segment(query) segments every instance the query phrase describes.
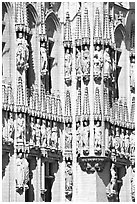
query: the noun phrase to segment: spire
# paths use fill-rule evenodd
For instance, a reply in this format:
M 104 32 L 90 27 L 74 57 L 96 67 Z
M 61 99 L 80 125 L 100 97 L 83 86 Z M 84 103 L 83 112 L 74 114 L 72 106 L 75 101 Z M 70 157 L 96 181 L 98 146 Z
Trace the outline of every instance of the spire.
M 83 44 L 89 44 L 90 42 L 90 25 L 88 15 L 88 10 L 85 6 L 83 21 L 83 31 L 82 40 Z
M 66 93 L 65 104 L 65 114 L 66 122 L 72 122 L 72 118 L 71 109 L 71 100 L 70 93 L 67 89 Z
M 86 85 L 85 90 L 83 104 L 83 120 L 89 120 L 90 112 L 90 108 L 89 99 L 88 88 Z
M 134 123 L 135 121 L 135 97 L 132 98 L 131 110 L 130 115 L 130 119 L 131 123 Z
M 76 22 L 76 28 L 75 37 L 75 41 L 77 46 L 81 45 L 81 13 L 82 12 L 78 11 Z
M 60 94 L 58 92 L 56 100 L 57 113 L 57 117 L 58 121 L 60 121 L 61 123 L 62 119 L 62 107 L 60 98 Z
M 106 44 L 109 44 L 110 42 L 110 32 L 109 28 L 110 30 L 109 23 L 109 15 L 108 2 L 104 4 L 107 4 L 105 5 L 104 6 L 104 40 Z
M 19 31 L 28 32 L 28 16 L 27 11 L 26 2 L 16 2 L 15 5 L 15 17 L 16 31 Z
M 48 92 L 46 95 L 46 113 L 47 119 L 50 119 L 51 115 L 51 98 Z
M 96 87 L 95 92 L 94 106 L 94 116 L 95 120 L 99 120 L 97 119 L 101 120 L 101 107 L 100 96 L 99 89 L 100 88 Z
M 41 96 L 40 94 L 41 104 L 41 109 L 42 113 L 45 113 L 46 111 L 45 96 L 45 90 L 43 84 L 41 86 L 41 92 L 40 90 Z
M 69 17 L 69 12 L 67 12 L 66 15 L 66 22 L 64 28 L 64 45 L 65 47 L 68 46 L 66 47 L 71 47 L 72 41 L 71 27 L 70 16 Z
M 115 124 L 119 125 L 119 117 L 120 119 L 119 110 L 119 105 L 117 99 L 115 101 L 114 110 L 114 114 Z
M 101 24 L 100 17 L 99 8 L 97 7 L 96 9 L 94 25 L 94 35 L 93 33 L 94 39 L 94 43 L 100 43 L 100 42 L 102 39 L 102 33 Z
M 104 114 L 106 121 L 109 121 L 110 113 L 110 106 L 109 99 L 109 95 L 106 88 L 105 90 L 104 88 Z
M 81 90 L 79 87 L 78 92 L 78 94 L 76 102 L 76 121 L 79 121 L 81 117 Z
M 52 117 L 55 121 L 56 120 L 57 110 L 56 109 L 55 96 L 53 92 L 51 95 L 51 111 Z
M 42 41 L 46 38 L 46 26 L 45 21 L 44 6 L 44 2 L 39 2 L 39 14 L 40 20 L 39 31 L 40 37 Z
M 13 105 L 14 101 L 13 93 L 12 90 L 11 83 L 10 83 L 7 88 L 7 97 L 8 103 L 9 105 Z
M 20 77 L 18 78 L 17 91 L 17 105 L 21 106 L 24 105 L 25 105 L 24 102 L 24 98 L 23 85 L 22 78 Z

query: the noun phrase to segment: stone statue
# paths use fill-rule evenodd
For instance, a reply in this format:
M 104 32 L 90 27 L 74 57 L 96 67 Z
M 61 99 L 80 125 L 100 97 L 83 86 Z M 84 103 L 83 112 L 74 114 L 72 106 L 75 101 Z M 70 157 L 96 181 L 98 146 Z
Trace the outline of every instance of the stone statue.
M 22 153 L 19 153 L 17 158 L 16 161 L 16 188 L 22 190 L 23 190 L 24 187 L 25 189 L 29 187 L 28 186 L 27 184 L 29 180 L 29 165 L 27 160 L 25 159 L 27 158 L 22 158 Z
M 41 128 L 41 141 L 42 147 L 46 147 L 47 143 L 47 139 L 46 126 L 46 122 L 43 118 Z
M 129 154 L 129 150 L 130 144 L 129 134 L 128 130 L 126 130 L 125 139 L 125 153 L 128 157 Z
M 84 150 L 88 150 L 89 148 L 89 136 L 90 132 L 88 122 L 86 121 L 84 121 L 84 124 L 82 125 L 84 125 L 81 137 L 82 137 L 83 145 L 82 145 L 84 149 Z
M 86 75 L 90 74 L 90 53 L 87 46 L 85 46 L 85 50 L 83 52 L 83 69 L 82 70 L 84 75 Z
M 134 90 L 135 88 L 135 58 L 132 58 L 130 65 L 130 86 L 131 90 Z
M 72 67 L 72 57 L 70 53 L 68 52 L 70 52 L 69 49 L 67 49 L 65 55 L 65 66 L 64 64 L 65 68 L 65 77 L 67 78 L 68 76 L 68 79 L 71 75 Z
M 47 53 L 45 46 L 45 44 L 43 43 L 40 48 L 41 60 L 41 72 L 42 74 L 46 74 L 47 70 L 48 72 L 47 68 L 48 64 Z
M 46 130 L 47 134 L 47 142 L 48 148 L 50 146 L 51 142 L 51 133 L 52 135 L 51 129 L 51 125 L 50 121 L 47 121 L 47 132 Z
M 130 136 L 130 153 L 131 157 L 135 157 L 135 131 L 132 131 L 131 135 Z
M 77 151 L 79 151 L 81 147 L 81 129 L 80 122 L 77 122 L 76 125 L 76 140 L 77 144 L 76 142 L 76 147 Z
M 72 147 L 72 135 L 71 124 L 69 123 L 66 124 L 65 133 L 65 148 L 67 149 L 71 149 Z
M 17 143 L 24 143 L 25 141 L 24 142 L 25 138 L 25 120 L 22 115 L 22 113 L 19 113 L 19 115 L 17 121 Z
M 110 55 L 110 48 L 108 47 L 107 46 L 104 52 L 104 75 L 110 77 L 110 76 L 112 72 L 112 63 Z
M 121 154 L 124 154 L 125 148 L 124 139 L 125 141 L 124 129 L 122 127 L 120 137 L 120 146 Z
M 23 177 L 24 179 L 23 170 L 22 157 L 22 153 L 19 153 L 19 154 L 16 160 L 16 169 L 17 167 L 16 172 L 16 186 L 18 189 L 23 188 Z
M 37 119 L 37 123 L 35 124 L 36 136 L 36 146 L 40 147 L 41 131 L 40 120 L 41 119 Z
M 101 153 L 102 143 L 102 130 L 101 126 L 100 121 L 97 121 L 95 128 L 95 132 L 94 136 L 95 140 L 94 138 L 94 144 L 95 152 L 97 153 Z
M 34 146 L 35 142 L 35 141 L 36 137 L 35 139 L 36 135 L 36 131 L 35 126 L 34 119 L 35 118 L 31 117 L 30 131 L 30 145 Z
M 76 75 L 79 75 L 77 76 L 81 75 L 81 66 L 82 68 L 81 59 L 81 54 L 78 48 L 76 51 L 77 52 L 76 57 Z
M 56 122 L 54 120 L 52 130 L 51 141 L 51 145 L 53 148 L 57 148 L 58 132 L 58 130 Z
M 10 111 L 9 115 L 8 124 L 8 142 L 13 142 L 14 136 L 14 130 L 15 132 L 14 124 L 13 115 Z
M 72 167 L 70 162 L 67 162 L 66 167 L 66 179 L 64 180 L 66 180 L 65 184 L 66 182 L 65 189 L 67 191 L 71 191 L 72 189 L 73 182 L 73 178 L 72 175 L 73 177 L 72 171 Z
M 111 183 L 110 181 L 111 185 L 111 192 L 112 194 L 116 194 L 117 188 L 117 176 L 116 172 L 115 165 L 113 162 L 110 170 L 111 172 Z
M 96 49 L 94 52 L 94 75 L 97 77 L 101 77 L 101 74 L 103 62 L 103 55 L 101 49 L 100 51 L 100 46 L 98 45 L 97 44 Z
M 17 44 L 18 44 L 16 52 L 16 62 L 17 68 L 18 70 L 22 70 L 26 67 L 24 66 L 28 64 L 27 63 L 29 56 L 29 51 L 27 46 L 28 46 L 27 42 L 23 37 L 22 33 L 19 33 L 19 38 L 17 40 Z

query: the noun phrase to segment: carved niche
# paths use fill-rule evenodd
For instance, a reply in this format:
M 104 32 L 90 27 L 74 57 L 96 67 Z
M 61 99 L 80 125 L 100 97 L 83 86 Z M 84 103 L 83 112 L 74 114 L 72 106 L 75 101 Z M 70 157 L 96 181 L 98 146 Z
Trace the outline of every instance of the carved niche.
M 27 70 L 28 66 L 29 52 L 27 40 L 25 39 L 25 35 L 24 37 L 22 32 L 19 32 L 17 40 L 17 44 L 16 55 L 16 62 L 17 70 L 21 72 L 23 72 L 23 70 Z

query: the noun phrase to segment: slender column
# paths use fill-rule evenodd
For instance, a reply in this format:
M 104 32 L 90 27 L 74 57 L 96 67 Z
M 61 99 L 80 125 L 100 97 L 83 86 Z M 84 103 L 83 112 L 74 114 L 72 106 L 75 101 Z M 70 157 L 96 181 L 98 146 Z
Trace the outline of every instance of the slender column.
M 75 54 L 76 50 L 75 46 L 75 42 L 73 40 L 73 53 L 72 70 L 72 96 L 71 94 L 72 102 L 72 116 L 73 120 L 72 127 L 72 145 L 73 159 L 72 163 L 73 175 L 73 188 L 72 201 L 75 202 L 76 200 L 76 189 L 77 191 L 76 187 L 77 183 L 76 176 L 76 164 L 77 160 L 76 155 L 76 123 L 75 119 L 76 111 L 76 79 L 75 62 Z M 74 35 L 74 33 L 71 34 Z
M 44 190 L 45 188 L 45 163 L 43 162 L 41 162 L 41 189 Z
M 90 110 L 90 143 L 89 141 L 90 147 L 90 155 L 93 155 L 94 153 L 94 133 L 93 129 L 94 125 L 94 119 L 93 115 L 94 109 L 94 87 L 93 70 L 93 54 L 94 50 L 93 41 L 93 30 L 94 14 L 94 5 L 92 1 L 90 4 L 90 12 L 91 10 L 89 17 L 90 15 L 90 20 L 91 24 L 90 29 L 90 79 L 89 90 L 89 94 Z
M 62 150 L 63 161 L 61 165 L 60 164 L 61 168 L 62 181 L 61 184 L 61 189 L 60 193 L 61 197 L 61 202 L 65 202 L 65 125 L 63 122 L 63 128 L 61 136 L 61 140 Z M 65 91 L 64 74 L 64 50 L 63 43 L 62 44 L 62 50 L 60 50 L 61 56 L 62 59 L 60 61 L 62 64 L 61 81 L 62 92 L 61 90 L 60 94 L 61 94 L 62 110 L 63 120 L 64 122 L 64 117 L 65 113 L 64 115 L 65 107 Z M 64 35 L 64 18 L 65 20 L 64 16 L 65 12 L 64 14 L 65 8 L 65 2 L 63 2 L 63 15 L 61 31 L 62 36 L 60 37 L 62 37 L 61 42 L 63 42 L 63 41 Z

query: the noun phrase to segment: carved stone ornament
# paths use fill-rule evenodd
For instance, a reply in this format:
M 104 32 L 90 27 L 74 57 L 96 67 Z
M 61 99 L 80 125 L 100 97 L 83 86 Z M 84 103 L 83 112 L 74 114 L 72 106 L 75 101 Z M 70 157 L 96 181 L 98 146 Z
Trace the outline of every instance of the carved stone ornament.
M 65 191 L 71 191 L 72 192 L 73 181 L 73 177 L 72 166 L 71 162 L 67 162 L 66 164 L 65 177 Z
M 16 58 L 16 62 L 17 70 L 21 72 L 24 70 L 26 70 L 28 67 L 28 62 L 27 64 L 29 56 L 29 51 L 27 46 L 28 46 L 27 42 L 26 40 L 22 38 L 22 33 L 20 33 L 21 37 L 20 35 L 18 39 L 17 40 Z
M 19 115 L 17 121 L 17 144 L 24 144 L 25 140 L 25 120 L 23 116 L 22 117 L 22 113 L 19 113 Z
M 88 173 L 94 173 L 95 171 L 99 172 L 103 171 L 103 170 L 105 166 L 105 164 L 108 160 L 108 158 L 104 157 L 93 157 L 89 156 L 91 157 L 82 157 L 78 158 L 78 161 L 82 170 L 87 172 Z
M 102 72 L 103 60 L 103 55 L 102 50 L 101 50 L 99 45 L 97 45 L 95 50 L 94 53 L 94 76 L 93 74 L 95 82 L 101 81 L 102 75 L 101 77 Z
M 111 175 L 111 179 L 109 184 L 106 189 L 106 193 L 109 200 L 110 201 L 117 201 L 118 197 L 117 186 L 117 177 L 116 168 L 114 163 L 113 162 L 110 170 Z
M 95 140 L 94 141 L 94 151 L 96 155 L 100 155 L 102 152 L 102 128 L 100 122 L 101 121 L 97 121 L 97 123 L 95 127 L 95 131 L 94 136 Z
M 40 49 L 41 61 L 41 75 L 44 76 L 45 76 L 48 70 L 47 68 L 48 64 L 47 51 L 45 47 L 45 43 L 43 42 L 41 45 Z
M 28 189 L 28 185 L 27 184 L 29 180 L 29 172 L 28 161 L 24 158 L 22 158 L 22 153 L 19 153 L 19 154 L 16 160 L 16 187 L 17 191 L 22 191 Z
M 87 46 L 84 47 L 83 56 L 82 68 L 83 74 L 83 80 L 85 81 L 89 81 L 90 77 L 90 54 L 89 50 Z
M 72 66 L 72 56 L 69 49 L 67 49 L 65 55 L 65 62 L 64 66 L 65 70 L 64 69 L 65 75 L 65 81 L 67 84 L 70 83 L 72 76 L 71 78 Z

